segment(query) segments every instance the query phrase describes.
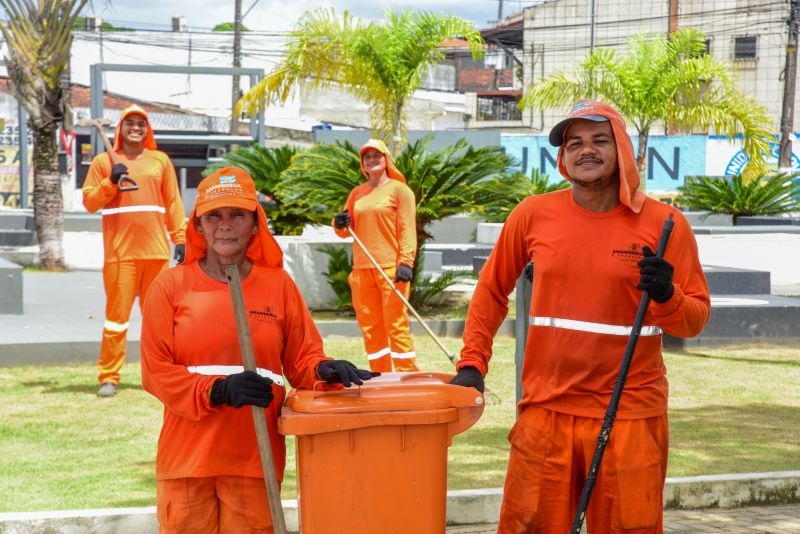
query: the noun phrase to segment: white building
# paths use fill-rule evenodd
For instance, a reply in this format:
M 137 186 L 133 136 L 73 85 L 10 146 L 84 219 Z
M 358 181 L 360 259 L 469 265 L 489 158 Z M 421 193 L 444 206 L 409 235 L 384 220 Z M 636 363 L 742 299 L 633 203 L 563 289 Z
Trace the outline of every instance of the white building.
M 738 89 L 767 108 L 776 133 L 779 129 L 783 96 L 783 73 L 788 35 L 789 2 L 774 0 L 644 0 L 633 2 L 626 0 L 545 0 L 524 10 L 522 54 L 523 83 L 525 87 L 542 80 L 557 71 L 572 71 L 588 56 L 591 46 L 613 48 L 624 55 L 628 38 L 639 33 L 647 35 L 666 35 L 674 29 L 694 27 L 706 34 L 708 52 L 717 59 L 728 61 L 735 70 L 733 79 Z M 504 129 L 523 129 L 534 132 L 547 132 L 564 114 L 566 110 L 527 110 L 515 121 L 481 121 L 473 95 L 467 95 L 467 112 L 473 116 L 470 127 L 500 127 Z M 795 105 L 794 126 L 800 125 L 800 109 Z M 592 6 L 593 2 L 595 17 L 592 25 Z M 664 130 L 654 129 L 654 135 Z

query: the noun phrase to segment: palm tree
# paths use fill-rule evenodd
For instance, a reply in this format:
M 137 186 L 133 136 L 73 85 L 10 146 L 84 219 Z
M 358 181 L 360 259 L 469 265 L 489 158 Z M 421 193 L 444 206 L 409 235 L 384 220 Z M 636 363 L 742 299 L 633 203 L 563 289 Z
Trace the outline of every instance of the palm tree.
M 429 67 L 443 61 L 444 54 L 440 47 L 443 40 L 459 36 L 468 40 L 474 58 L 483 55 L 483 39 L 470 21 L 452 16 L 444 16 L 428 12 L 386 11 L 386 22 L 376 23 L 357 19 L 345 11 L 340 19 L 332 9 L 320 8 L 301 17 L 295 30 L 291 32 L 283 61 L 266 77 L 243 97 L 238 105 L 251 115 L 270 103 L 285 101 L 294 87 L 306 90 L 338 86 L 370 105 L 370 118 L 374 135 L 386 141 L 395 154 L 406 133 L 406 104 L 421 82 Z
M 33 197 L 35 221 L 40 250 L 40 265 L 46 270 L 63 270 L 65 266 L 62 242 L 63 232 L 63 201 L 60 175 L 58 170 L 56 133 L 60 124 L 65 121 L 68 129 L 71 118 L 67 91 L 62 88 L 61 78 L 68 64 L 72 40 L 72 31 L 76 19 L 88 0 L 38 0 L 35 4 L 30 0 L 0 0 L 0 4 L 5 10 L 8 20 L 0 22 L 0 27 L 8 48 L 8 55 L 5 59 L 9 78 L 9 87 L 12 94 L 28 113 L 28 122 L 34 141 L 33 155 L 34 185 Z
M 275 148 L 268 148 L 254 143 L 224 155 L 222 161 L 214 163 L 206 168 L 203 174 L 207 175 L 219 168 L 229 166 L 237 166 L 246 170 L 253 179 L 258 191 L 271 199 L 266 206 L 269 222 L 273 232 L 280 235 L 301 235 L 304 225 L 310 222 L 306 206 L 287 205 L 282 196 L 281 182 L 283 173 L 291 164 L 293 158 L 301 149 L 294 146 L 286 145 Z
M 576 73 L 557 72 L 528 88 L 520 104 L 522 108 L 538 107 L 551 108 L 571 105 L 578 99 L 599 99 L 613 104 L 638 131 L 637 165 L 640 176 L 644 176 L 647 161 L 646 148 L 651 128 L 658 123 L 680 130 L 691 131 L 711 129 L 730 138 L 737 138 L 739 133 L 743 134 L 743 148 L 750 161 L 743 173 L 748 179 L 766 173 L 766 163 L 764 154 L 768 152 L 770 120 L 764 108 L 734 88 L 729 65 L 706 54 L 704 34 L 695 29 L 682 29 L 670 34 L 669 39 L 663 36 L 649 38 L 639 35 L 628 39 L 629 55 L 620 59 L 612 49 L 596 48 L 580 65 Z
M 397 167 L 404 175 L 416 198 L 416 224 L 417 246 L 414 281 L 410 302 L 416 307 L 458 280 L 459 273 L 448 271 L 435 280 L 420 272 L 424 244 L 431 236 L 428 225 L 447 216 L 465 213 L 482 215 L 487 206 L 508 211 L 520 201 L 520 192 L 530 187 L 530 179 L 521 173 L 508 171 L 515 163 L 500 146 L 472 147 L 463 138 L 454 144 L 438 150 L 428 150 L 428 144 L 433 140 L 431 136 L 406 146 L 395 161 Z M 358 149 L 348 141 L 317 145 L 295 157 L 290 167 L 284 172 L 281 187 L 282 198 L 288 203 L 303 207 L 315 224 L 329 224 L 334 214 L 343 207 L 351 190 L 364 181 L 359 162 Z
M 397 167 L 404 175 L 416 198 L 416 225 L 418 252 L 431 236 L 428 230 L 430 223 L 451 215 L 466 213 L 481 215 L 487 205 L 497 209 L 514 207 L 521 199 L 519 193 L 531 179 L 520 173 L 507 172 L 514 162 L 500 146 L 472 147 L 463 139 L 438 151 L 427 149 L 431 136 L 406 146 L 395 161 Z M 283 199 L 289 204 L 297 203 L 305 206 L 316 224 L 329 224 L 334 214 L 343 207 L 351 190 L 364 181 L 359 164 L 358 149 L 348 142 L 316 145 L 306 152 L 298 154 L 284 174 L 281 187 Z

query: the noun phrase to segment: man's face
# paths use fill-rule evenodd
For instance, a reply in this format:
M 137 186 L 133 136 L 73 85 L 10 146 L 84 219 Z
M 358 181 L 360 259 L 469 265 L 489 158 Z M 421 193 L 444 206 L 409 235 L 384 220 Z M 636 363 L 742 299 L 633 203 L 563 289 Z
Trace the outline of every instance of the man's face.
M 123 141 L 128 144 L 135 145 L 143 144 L 147 134 L 148 124 L 146 119 L 144 116 L 137 114 L 130 114 L 122 120 L 121 134 Z
M 618 175 L 617 148 L 610 121 L 597 122 L 589 120 L 577 120 L 566 129 L 564 134 L 565 142 L 564 162 L 568 173 L 577 186 L 593 189 L 600 189 L 617 180 Z

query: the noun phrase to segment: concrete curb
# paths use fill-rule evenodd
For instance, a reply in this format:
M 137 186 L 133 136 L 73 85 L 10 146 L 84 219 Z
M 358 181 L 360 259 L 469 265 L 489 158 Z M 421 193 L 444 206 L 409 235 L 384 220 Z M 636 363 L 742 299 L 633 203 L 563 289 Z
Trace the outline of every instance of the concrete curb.
M 788 504 L 800 503 L 800 471 L 718 475 L 691 477 L 667 478 L 664 496 L 665 508 L 672 509 L 726 508 L 746 506 Z M 137 508 L 98 509 L 21 513 L 0 513 L 0 534 L 155 534 L 159 531 L 154 507 Z M 485 524 L 497 522 L 502 499 L 502 488 L 447 491 L 447 525 Z M 282 500 L 287 527 L 290 532 L 298 532 L 297 500 Z
M 101 327 L 91 330 L 92 340 L 71 340 L 53 341 L 31 338 L 30 342 L 16 343 L 0 343 L 0 367 L 23 365 L 54 365 L 78 362 L 95 362 L 99 354 Z M 340 321 L 316 321 L 317 328 L 324 339 L 330 336 L 361 337 L 361 332 L 355 320 L 342 320 Z M 425 322 L 438 337 L 460 337 L 464 329 L 465 320 L 454 319 L 450 320 L 431 320 Z M 139 361 L 139 334 L 137 326 L 129 334 L 127 344 L 127 361 L 132 362 Z M 514 319 L 506 319 L 498 331 L 499 335 L 514 335 Z M 416 336 L 427 336 L 425 330 L 415 319 L 411 319 L 412 334 Z M 449 349 L 457 351 L 461 346 L 451 341 Z

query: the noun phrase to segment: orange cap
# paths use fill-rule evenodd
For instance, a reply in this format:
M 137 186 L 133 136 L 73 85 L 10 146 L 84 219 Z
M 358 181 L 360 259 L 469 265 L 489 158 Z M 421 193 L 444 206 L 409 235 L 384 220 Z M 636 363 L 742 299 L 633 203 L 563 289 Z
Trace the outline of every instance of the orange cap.
M 582 100 L 577 102 L 567 118 L 554 126 L 550 133 L 549 139 L 550 143 L 559 147 L 557 159 L 559 171 L 568 181 L 572 182 L 572 178 L 568 175 L 564 160 L 565 149 L 563 135 L 567 128 L 576 120 L 609 121 L 616 141 L 618 166 L 620 179 L 619 197 L 621 202 L 635 213 L 640 213 L 646 197 L 644 193 L 639 190 L 640 180 L 634 151 L 631 140 L 627 134 L 624 120 L 617 110 L 612 106 L 603 102 Z
M 215 171 L 202 180 L 197 188 L 197 197 L 195 207 L 195 212 L 198 217 L 213 209 L 225 207 L 236 207 L 255 212 L 258 203 L 256 187 L 252 179 L 246 171 L 238 167 L 225 167 Z
M 157 150 L 157 145 L 154 136 L 153 130 L 146 111 L 141 107 L 137 105 L 132 105 L 122 110 L 120 118 L 118 122 L 114 138 L 114 143 L 113 147 L 114 151 L 119 151 L 122 147 L 122 138 L 121 129 L 124 119 L 130 115 L 137 114 L 143 116 L 147 123 L 147 131 L 144 142 L 144 148 L 152 150 Z
M 389 150 L 383 141 L 376 139 L 369 139 L 359 151 L 359 162 L 362 173 L 365 177 L 370 178 L 363 166 L 363 154 L 369 150 L 376 150 L 380 152 L 385 156 L 386 162 L 386 171 L 389 178 L 399 181 L 405 184 L 407 183 L 405 177 L 395 166 Z
M 198 260 L 206 255 L 206 240 L 197 230 L 197 218 L 213 209 L 229 207 L 241 208 L 256 213 L 258 224 L 258 232 L 251 240 L 246 254 L 255 264 L 271 267 L 282 267 L 282 251 L 269 229 L 266 215 L 257 198 L 257 191 L 253 180 L 246 171 L 238 167 L 223 167 L 203 179 L 198 186 L 194 211 L 187 224 L 186 241 L 186 258 L 184 263 L 188 264 Z

